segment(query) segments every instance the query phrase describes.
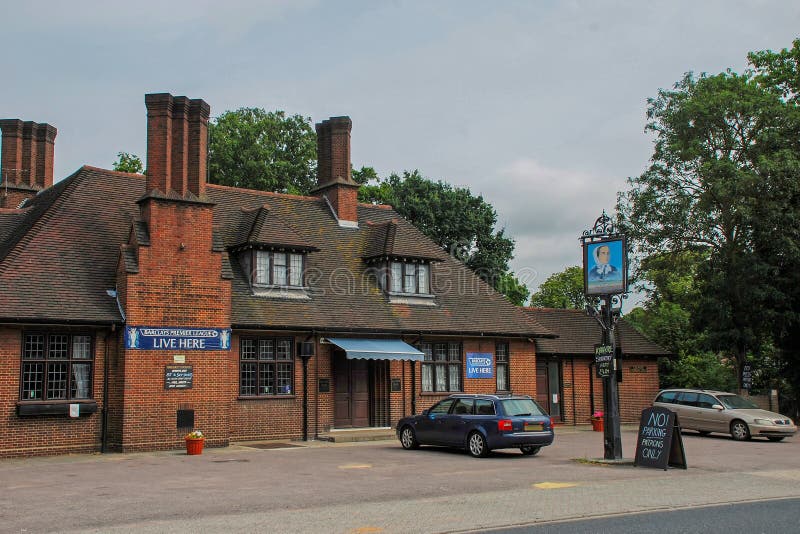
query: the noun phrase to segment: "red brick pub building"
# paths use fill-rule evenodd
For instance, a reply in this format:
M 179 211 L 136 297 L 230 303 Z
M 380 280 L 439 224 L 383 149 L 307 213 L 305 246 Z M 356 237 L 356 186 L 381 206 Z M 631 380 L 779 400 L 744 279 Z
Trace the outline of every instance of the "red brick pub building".
M 312 438 L 334 429 L 392 426 L 400 417 L 423 410 L 451 392 L 511 392 L 536 396 L 544 386 L 537 379 L 537 341 L 556 338 L 532 313 L 515 307 L 387 206 L 359 204 L 350 164 L 350 118 L 337 116 L 318 124 L 318 187 L 310 197 L 279 194 L 207 184 L 208 105 L 202 100 L 164 94 L 147 94 L 147 174 L 141 176 L 85 166 L 53 186 L 54 127 L 44 124 L 2 119 L 2 188 L 0 192 L 0 457 L 98 451 L 137 451 L 179 448 L 188 429 L 202 429 L 210 446 L 224 446 L 234 441 Z M 629 377 L 633 385 L 640 375 L 655 394 L 654 365 L 648 373 Z M 582 423 L 585 413 L 567 410 L 563 420 Z

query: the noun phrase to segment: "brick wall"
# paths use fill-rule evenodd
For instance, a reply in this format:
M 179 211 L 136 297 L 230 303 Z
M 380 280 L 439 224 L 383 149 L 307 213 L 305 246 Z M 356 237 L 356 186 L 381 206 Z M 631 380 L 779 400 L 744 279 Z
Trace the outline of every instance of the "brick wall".
M 107 345 L 112 356 L 116 342 L 116 334 L 104 329 L 74 328 L 70 330 L 36 327 L 36 331 L 61 333 L 70 331 L 91 334 L 93 338 L 94 360 L 91 397 L 97 402 L 98 412 L 72 419 L 66 415 L 26 416 L 17 416 L 17 404 L 20 399 L 21 350 L 23 327 L 0 327 L 0 457 L 29 456 L 71 453 L 94 452 L 100 449 L 102 428 L 103 372 Z

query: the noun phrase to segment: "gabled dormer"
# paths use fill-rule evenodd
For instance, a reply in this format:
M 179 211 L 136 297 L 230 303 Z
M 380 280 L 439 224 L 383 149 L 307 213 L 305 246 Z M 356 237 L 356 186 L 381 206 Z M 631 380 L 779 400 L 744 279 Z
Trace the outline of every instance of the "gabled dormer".
M 432 265 L 447 258 L 444 252 L 426 239 L 420 239 L 420 235 L 407 222 L 394 219 L 384 223 L 371 225 L 370 232 L 363 256 L 364 260 L 375 274 L 378 285 L 388 296 L 390 303 L 401 304 L 435 305 L 435 295 Z
M 270 297 L 308 299 L 306 274 L 307 258 L 308 253 L 318 250 L 298 232 L 273 212 L 267 203 L 256 209 L 242 210 L 241 217 L 236 237 L 230 248 L 232 254 L 236 257 L 255 295 Z

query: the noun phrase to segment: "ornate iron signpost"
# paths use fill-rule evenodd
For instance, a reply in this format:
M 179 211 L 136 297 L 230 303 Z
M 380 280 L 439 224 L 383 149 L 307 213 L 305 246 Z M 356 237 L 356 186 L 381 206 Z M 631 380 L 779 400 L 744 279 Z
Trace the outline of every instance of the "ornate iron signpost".
M 583 252 L 584 291 L 587 299 L 587 312 L 598 320 L 603 329 L 602 353 L 610 352 L 611 358 L 609 372 L 603 372 L 604 424 L 604 459 L 622 459 L 622 451 L 619 412 L 618 379 L 619 365 L 614 331 L 616 322 L 620 315 L 622 299 L 627 296 L 627 248 L 624 234 L 618 233 L 610 217 L 603 211 L 602 215 L 596 220 L 592 229 L 584 231 L 581 237 Z M 607 356 L 599 353 L 598 358 Z M 606 365 L 607 357 L 602 361 Z M 611 347 L 609 351 L 604 347 Z

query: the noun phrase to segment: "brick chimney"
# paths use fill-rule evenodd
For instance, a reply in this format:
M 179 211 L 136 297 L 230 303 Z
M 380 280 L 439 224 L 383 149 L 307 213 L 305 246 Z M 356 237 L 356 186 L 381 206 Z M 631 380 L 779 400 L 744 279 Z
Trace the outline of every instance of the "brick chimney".
M 207 139 L 210 108 L 202 99 L 189 99 L 184 96 L 173 96 L 167 93 L 145 94 L 145 102 L 147 110 L 147 193 L 161 196 L 196 197 L 201 200 L 205 195 L 208 143 Z
M 357 194 L 359 185 L 353 181 L 351 173 L 350 142 L 350 134 L 353 123 L 349 117 L 332 117 L 316 125 L 318 148 L 318 186 L 313 192 L 328 202 L 341 227 L 357 227 Z
M 57 129 L 47 123 L 24 122 L 18 119 L 2 119 L 0 123 L 0 130 L 2 130 L 2 155 L 0 159 L 0 173 L 3 189 L 0 195 L 0 207 L 17 207 L 23 200 L 33 197 L 38 191 L 52 186 L 54 177 L 54 141 L 57 134 Z

